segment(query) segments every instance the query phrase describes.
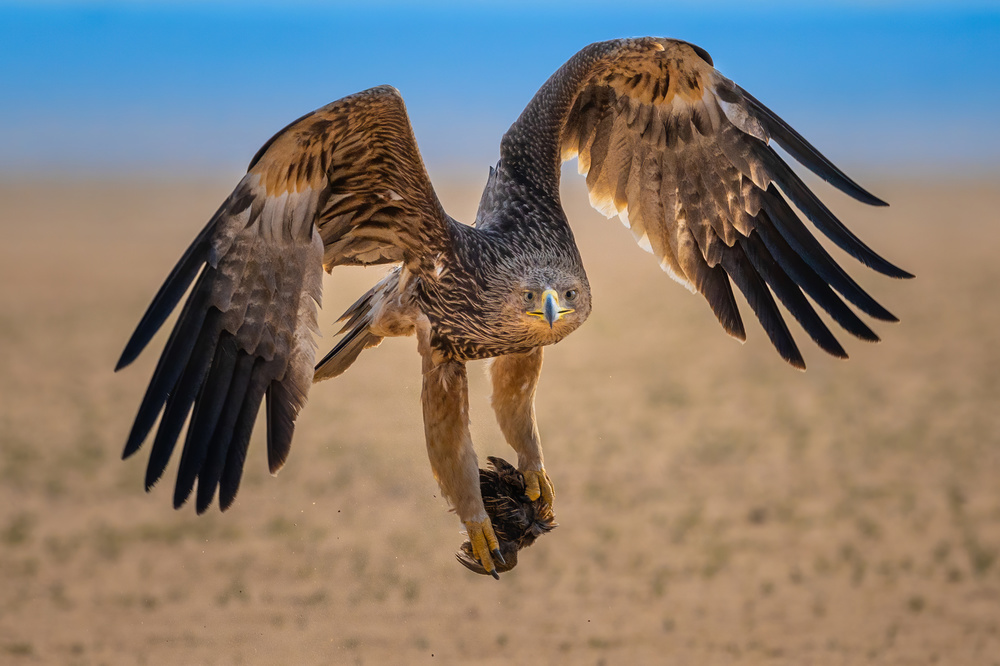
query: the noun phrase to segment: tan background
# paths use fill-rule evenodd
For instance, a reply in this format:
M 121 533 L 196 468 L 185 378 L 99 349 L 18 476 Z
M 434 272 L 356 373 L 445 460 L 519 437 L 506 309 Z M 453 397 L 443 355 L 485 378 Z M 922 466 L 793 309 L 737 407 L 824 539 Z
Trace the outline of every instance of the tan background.
M 818 191 L 864 240 L 919 278 L 905 283 L 874 275 L 847 257 L 841 263 L 903 322 L 874 325 L 885 341 L 874 346 L 840 335 L 853 359 L 829 360 L 794 327 L 810 368 L 804 375 L 783 365 L 753 321 L 744 347 L 726 337 L 703 302 L 671 282 L 619 226 L 590 212 L 577 180 L 565 194 L 594 289 L 595 313 L 582 329 L 548 352 L 537 405 L 549 471 L 556 485 L 559 528 L 522 555 L 519 567 L 498 582 L 466 572 L 452 557 L 462 538 L 433 481 L 424 451 L 418 404 L 419 364 L 412 339 L 393 340 L 365 354 L 345 377 L 314 387 L 285 470 L 270 479 L 258 431 L 236 505 L 226 515 L 169 509 L 175 464 L 149 497 L 141 489 L 147 447 L 125 463 L 117 458 L 165 335 L 134 366 L 116 375 L 110 372 L 125 341 L 163 277 L 233 184 L 224 182 L 6 182 L 0 190 L 0 664 L 549 663 L 1000 664 L 1000 314 L 996 178 L 866 182 L 892 208 L 871 210 L 821 186 Z M 474 429 L 479 453 L 510 456 L 488 411 L 482 365 L 472 366 Z M 381 273 L 357 268 L 326 279 L 326 323 Z M 460 219 L 471 220 L 481 183 L 436 176 L 445 207 Z

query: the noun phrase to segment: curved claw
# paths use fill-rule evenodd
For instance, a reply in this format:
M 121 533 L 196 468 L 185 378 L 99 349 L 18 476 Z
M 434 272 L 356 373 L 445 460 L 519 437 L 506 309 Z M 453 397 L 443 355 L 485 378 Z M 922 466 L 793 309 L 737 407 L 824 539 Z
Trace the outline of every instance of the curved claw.
M 465 522 L 474 557 L 490 575 L 499 581 L 499 576 L 493 559 L 502 564 L 506 564 L 500 552 L 499 543 L 489 518 L 485 517 L 483 521 L 469 521 Z
M 549 506 L 551 510 L 554 506 L 554 488 L 552 483 L 544 469 L 532 470 L 522 471 L 526 487 L 525 493 L 530 501 L 534 501 L 541 497 L 542 501 Z

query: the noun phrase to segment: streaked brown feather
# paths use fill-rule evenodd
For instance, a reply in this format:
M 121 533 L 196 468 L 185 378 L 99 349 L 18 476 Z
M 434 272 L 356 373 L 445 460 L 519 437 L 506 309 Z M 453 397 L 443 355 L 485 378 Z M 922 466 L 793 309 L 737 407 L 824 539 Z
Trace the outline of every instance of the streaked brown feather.
M 402 98 L 394 88 L 383 86 L 344 98 L 313 112 L 277 135 L 252 165 L 249 173 L 260 174 L 267 197 L 310 191 L 318 193 L 319 205 L 311 213 L 325 243 L 324 266 L 328 271 L 338 265 L 359 265 L 405 261 L 414 271 L 426 268 L 423 259 L 428 251 L 444 251 L 447 245 L 446 216 L 435 194 L 418 151 Z

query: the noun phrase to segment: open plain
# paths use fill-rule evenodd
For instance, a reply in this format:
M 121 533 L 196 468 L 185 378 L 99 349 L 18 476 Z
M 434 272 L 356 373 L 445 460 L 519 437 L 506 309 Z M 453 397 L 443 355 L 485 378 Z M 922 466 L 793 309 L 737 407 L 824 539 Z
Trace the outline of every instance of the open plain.
M 801 374 L 782 363 L 745 306 L 749 342 L 743 346 L 726 337 L 704 302 L 671 281 L 618 224 L 590 211 L 579 178 L 566 183 L 564 196 L 593 286 L 595 309 L 587 325 L 547 352 L 537 405 L 548 470 L 556 486 L 558 529 L 521 554 L 519 566 L 498 582 L 469 573 L 453 557 L 463 538 L 439 493 L 426 460 L 419 406 L 420 366 L 413 339 L 392 340 L 364 354 L 346 376 L 314 386 L 285 469 L 271 479 L 258 423 L 238 501 L 226 514 L 169 508 L 176 459 L 151 495 L 141 490 L 147 447 L 124 463 L 119 453 L 165 336 L 162 332 L 135 365 L 114 375 L 116 357 L 163 277 L 236 181 L 55 180 L 0 182 L 0 664 L 503 664 L 520 663 L 625 664 L 1000 664 L 1000 261 L 1000 191 L 988 173 L 977 179 L 860 180 L 892 207 L 865 208 L 820 183 L 816 191 L 864 241 L 918 278 L 909 282 L 884 279 L 834 250 L 842 265 L 903 321 L 872 324 L 884 341 L 874 346 L 838 333 L 852 359 L 828 359 L 792 324 L 810 369 Z M 322 355 L 331 345 L 332 321 L 383 269 L 348 269 L 325 278 Z M 480 454 L 512 457 L 492 419 L 482 365 L 471 366 L 473 435 Z M 472 220 L 481 182 L 435 177 L 445 208 L 459 219 Z

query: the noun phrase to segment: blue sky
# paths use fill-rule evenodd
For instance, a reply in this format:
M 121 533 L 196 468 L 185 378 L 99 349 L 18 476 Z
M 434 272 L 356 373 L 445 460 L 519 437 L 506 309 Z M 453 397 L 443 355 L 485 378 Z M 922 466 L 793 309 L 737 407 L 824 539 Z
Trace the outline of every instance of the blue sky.
M 0 3 L 0 175 L 64 172 L 237 173 L 272 132 L 305 112 L 357 90 L 384 83 L 394 84 L 404 94 L 423 154 L 431 164 L 483 168 L 495 160 L 499 138 L 543 80 L 579 48 L 598 39 L 649 34 L 684 38 L 709 50 L 721 70 L 775 110 L 834 159 L 849 167 L 942 170 L 1000 167 L 1000 7 L 992 3 L 734 3 L 646 2 L 515 3 L 504 5 L 373 3 L 361 7 L 317 2 L 92 2 Z

